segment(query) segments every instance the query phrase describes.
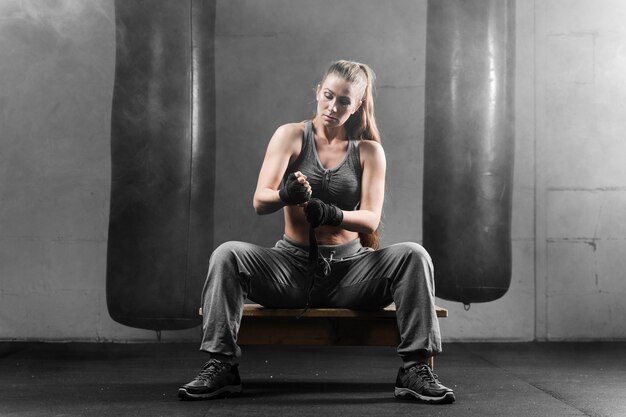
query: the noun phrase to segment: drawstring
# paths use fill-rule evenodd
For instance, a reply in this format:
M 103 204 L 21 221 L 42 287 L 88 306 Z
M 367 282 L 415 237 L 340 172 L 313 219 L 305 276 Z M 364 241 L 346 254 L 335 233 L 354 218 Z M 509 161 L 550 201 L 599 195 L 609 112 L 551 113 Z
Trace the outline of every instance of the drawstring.
M 327 259 L 322 255 L 321 254 L 320 259 L 324 265 L 323 266 L 324 270 L 323 271 L 324 276 L 329 276 L 331 272 L 331 265 L 335 251 L 331 251 L 329 258 Z

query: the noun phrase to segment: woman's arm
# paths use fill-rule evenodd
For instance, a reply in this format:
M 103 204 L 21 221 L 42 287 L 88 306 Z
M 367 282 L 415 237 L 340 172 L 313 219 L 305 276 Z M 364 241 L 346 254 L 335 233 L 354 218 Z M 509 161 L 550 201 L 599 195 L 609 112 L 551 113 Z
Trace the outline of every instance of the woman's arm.
M 343 211 L 343 220 L 340 226 L 347 230 L 364 233 L 373 233 L 378 227 L 381 219 L 384 196 L 386 165 L 386 161 L 384 151 L 382 147 L 379 143 L 368 140 L 364 140 L 359 143 L 362 166 L 361 200 L 359 210 L 353 211 Z
M 264 160 L 260 170 L 256 189 L 253 200 L 253 205 L 256 213 L 262 215 L 272 213 L 284 207 L 285 203 L 280 199 L 278 190 L 282 177 L 290 162 L 292 162 L 299 153 L 302 145 L 302 137 L 304 130 L 302 123 L 293 123 L 284 125 L 279 127 L 271 138 L 267 148 Z M 299 182 L 310 188 L 305 176 L 300 173 L 296 173 Z

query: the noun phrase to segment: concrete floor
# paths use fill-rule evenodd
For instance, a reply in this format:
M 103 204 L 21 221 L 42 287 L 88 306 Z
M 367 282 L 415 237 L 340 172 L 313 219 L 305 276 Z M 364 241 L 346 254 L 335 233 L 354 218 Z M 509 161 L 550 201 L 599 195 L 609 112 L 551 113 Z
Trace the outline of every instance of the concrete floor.
M 429 405 L 393 399 L 393 386 L 399 362 L 392 348 L 364 347 L 245 347 L 241 364 L 244 392 L 242 398 L 195 402 L 180 402 L 176 396 L 178 386 L 193 378 L 206 358 L 195 345 L 163 343 L 145 344 L 49 343 L 6 343 L 0 343 L 0 416 L 244 416 L 403 416 L 407 415 L 450 416 L 538 416 L 545 417 L 568 416 L 626 416 L 626 343 L 482 343 L 478 344 L 450 343 L 444 346 L 445 352 L 435 361 L 435 370 L 443 383 L 455 389 L 457 400 L 453 405 Z

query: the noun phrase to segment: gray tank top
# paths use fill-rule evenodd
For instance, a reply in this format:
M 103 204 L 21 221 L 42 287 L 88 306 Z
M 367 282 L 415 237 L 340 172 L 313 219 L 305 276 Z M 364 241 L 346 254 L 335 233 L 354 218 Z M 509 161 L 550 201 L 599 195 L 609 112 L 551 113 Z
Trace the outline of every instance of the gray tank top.
M 282 185 L 290 173 L 300 171 L 305 175 L 312 188 L 312 197 L 318 198 L 327 203 L 335 205 L 341 209 L 350 211 L 358 208 L 361 194 L 361 169 L 358 140 L 350 138 L 347 151 L 343 160 L 335 167 L 328 169 L 324 168 L 318 156 L 315 144 L 312 122 L 308 121 L 305 126 L 301 152 L 297 159 L 288 167 L 283 177 Z

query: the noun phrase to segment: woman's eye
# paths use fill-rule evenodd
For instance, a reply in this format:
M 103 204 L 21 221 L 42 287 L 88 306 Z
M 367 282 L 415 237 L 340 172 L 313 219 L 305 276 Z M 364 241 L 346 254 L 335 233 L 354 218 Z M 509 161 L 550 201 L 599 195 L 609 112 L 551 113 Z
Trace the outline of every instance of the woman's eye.
M 348 101 L 341 101 L 340 104 L 344 107 L 348 107 L 350 104 L 350 102 Z
M 331 100 L 333 98 L 331 94 L 327 93 L 325 93 L 324 96 L 326 99 Z

